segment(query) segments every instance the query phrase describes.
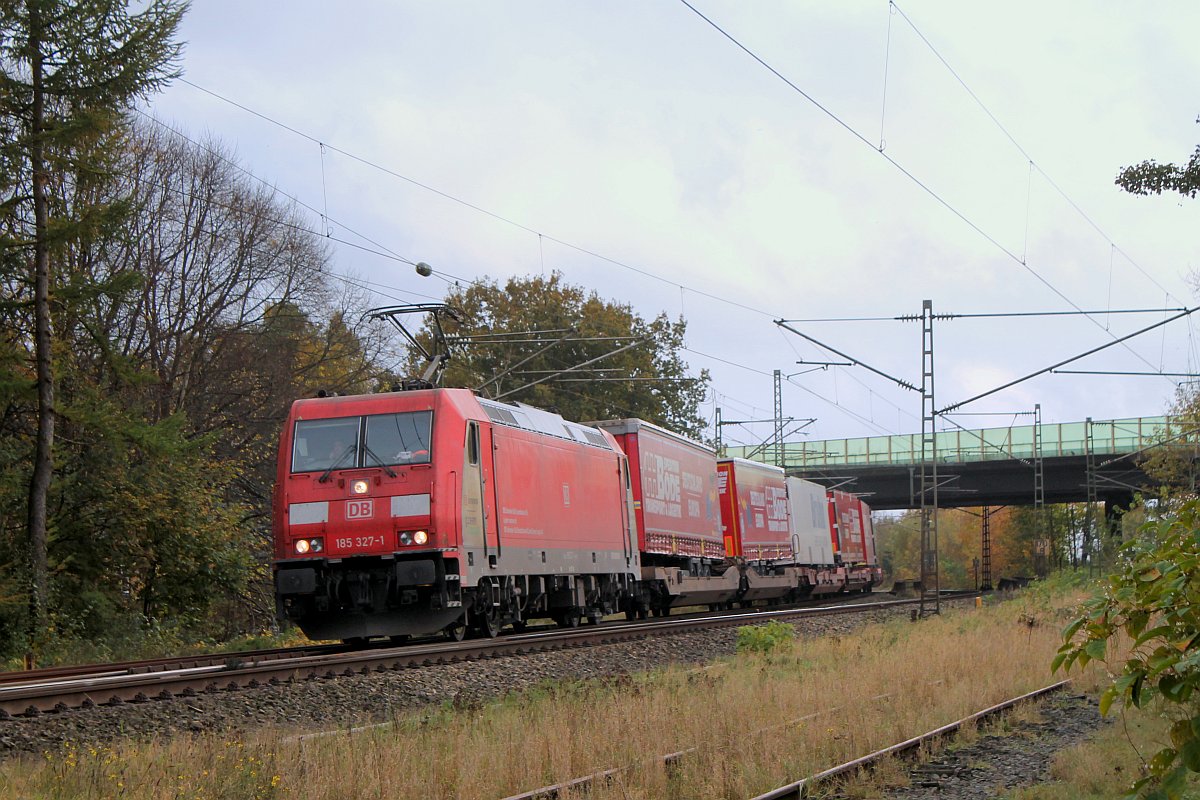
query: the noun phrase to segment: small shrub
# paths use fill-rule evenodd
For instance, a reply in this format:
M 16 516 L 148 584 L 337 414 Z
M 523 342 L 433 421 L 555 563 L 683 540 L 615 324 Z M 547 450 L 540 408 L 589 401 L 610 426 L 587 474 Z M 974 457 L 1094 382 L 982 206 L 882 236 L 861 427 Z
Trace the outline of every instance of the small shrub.
M 788 645 L 795 637 L 795 630 L 792 625 L 778 621 L 771 621 L 764 625 L 739 627 L 737 631 L 737 651 L 741 653 L 748 652 L 769 653 Z

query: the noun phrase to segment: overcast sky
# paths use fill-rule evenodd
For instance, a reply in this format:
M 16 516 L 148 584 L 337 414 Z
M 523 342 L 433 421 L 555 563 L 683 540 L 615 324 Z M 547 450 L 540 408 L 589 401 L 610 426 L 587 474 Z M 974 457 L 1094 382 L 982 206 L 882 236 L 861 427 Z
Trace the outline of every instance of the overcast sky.
M 1127 196 L 1113 182 L 1119 168 L 1148 158 L 1181 163 L 1200 141 L 1199 5 L 1192 1 L 963 3 L 959 0 L 792 2 L 695 0 L 694 7 L 795 85 L 791 88 L 680 1 L 664 0 L 597 2 L 246 2 L 196 0 L 183 25 L 185 79 L 360 159 L 349 158 L 181 82 L 153 100 L 153 114 L 195 136 L 211 135 L 227 141 L 252 173 L 327 214 L 335 237 L 365 236 L 408 260 L 429 262 L 439 274 L 424 279 L 405 263 L 336 245 L 335 269 L 377 285 L 379 304 L 440 298 L 450 280 L 562 271 L 568 279 L 651 317 L 661 312 L 688 319 L 688 364 L 711 370 L 713 394 L 702 412 L 744 419 L 772 415 L 772 370 L 798 373 L 797 360 L 841 360 L 776 326 L 772 320 L 919 315 L 924 298 L 941 314 L 1177 307 L 1197 303 L 1190 278 L 1200 265 L 1200 200 Z M 1159 314 L 944 320 L 936 326 L 936 405 L 943 408 L 1164 318 Z M 783 392 L 785 415 L 816 418 L 812 439 L 918 431 L 921 399 L 858 367 L 792 375 Z M 1048 422 L 1160 414 L 1175 391 L 1165 377 L 1046 375 L 962 408 L 974 412 L 1027 412 L 1038 402 Z M 912 322 L 798 322 L 795 327 L 893 376 L 920 383 L 921 330 Z M 1192 325 L 1183 320 L 1067 367 L 1086 370 L 1191 372 L 1198 368 Z M 1013 416 L 955 418 L 971 427 L 1010 424 Z M 484 213 L 364 163 L 369 162 L 482 209 Z M 726 429 L 726 438 L 747 441 L 769 434 Z

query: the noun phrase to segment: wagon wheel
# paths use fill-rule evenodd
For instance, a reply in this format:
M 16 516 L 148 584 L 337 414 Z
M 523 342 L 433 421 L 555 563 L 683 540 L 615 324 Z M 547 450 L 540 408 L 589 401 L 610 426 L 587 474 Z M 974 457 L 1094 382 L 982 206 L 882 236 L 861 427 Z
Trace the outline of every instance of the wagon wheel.
M 568 628 L 575 628 L 579 627 L 581 619 L 581 610 L 577 607 L 572 607 L 568 609 L 560 612 L 555 615 L 555 620 L 559 627 Z
M 464 640 L 467 628 L 466 624 L 465 615 L 464 615 L 448 625 L 442 630 L 447 639 L 454 642 L 460 642 Z
M 475 627 L 484 638 L 494 638 L 499 635 L 501 627 L 498 610 L 495 606 L 490 606 L 477 614 L 475 621 Z

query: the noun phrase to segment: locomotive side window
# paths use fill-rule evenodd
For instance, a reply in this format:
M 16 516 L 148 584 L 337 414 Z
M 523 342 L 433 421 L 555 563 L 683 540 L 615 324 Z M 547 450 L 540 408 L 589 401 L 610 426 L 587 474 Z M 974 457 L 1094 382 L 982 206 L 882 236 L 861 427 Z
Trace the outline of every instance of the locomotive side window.
M 467 445 L 467 456 L 468 464 L 476 466 L 479 462 L 479 432 L 478 425 L 474 422 L 470 422 L 468 426 Z
M 309 472 L 343 468 L 352 468 L 358 464 L 360 417 L 300 421 L 296 423 L 292 459 L 292 472 Z
M 366 434 L 363 465 L 368 466 L 380 466 L 430 463 L 432 411 L 420 411 L 366 416 Z

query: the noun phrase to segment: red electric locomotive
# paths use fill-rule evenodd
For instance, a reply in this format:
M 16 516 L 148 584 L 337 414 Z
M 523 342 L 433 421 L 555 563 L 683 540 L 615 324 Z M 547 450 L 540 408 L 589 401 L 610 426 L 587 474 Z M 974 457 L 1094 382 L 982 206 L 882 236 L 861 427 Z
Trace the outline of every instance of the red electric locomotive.
M 413 391 L 299 400 L 292 407 L 281 437 L 274 504 L 275 580 L 279 606 L 310 638 L 351 640 L 444 632 L 461 639 L 468 625 L 491 637 L 504 625 L 542 616 L 569 626 L 600 617 L 630 603 L 640 567 L 627 460 L 612 436 L 535 408 L 486 401 L 463 389 L 421 389 Z

